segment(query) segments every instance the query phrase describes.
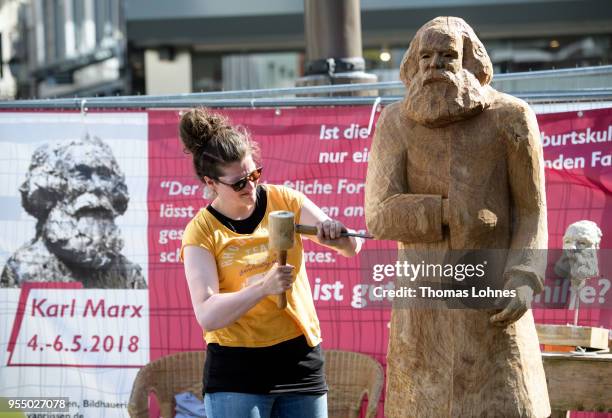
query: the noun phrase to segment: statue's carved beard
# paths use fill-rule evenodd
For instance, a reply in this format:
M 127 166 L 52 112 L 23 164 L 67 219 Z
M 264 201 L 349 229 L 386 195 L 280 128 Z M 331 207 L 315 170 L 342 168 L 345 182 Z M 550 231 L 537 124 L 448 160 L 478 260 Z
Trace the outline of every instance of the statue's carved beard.
M 52 209 L 42 228 L 43 236 L 48 249 L 69 265 L 75 267 L 103 269 L 109 266 L 114 259 L 120 254 L 123 244 L 118 227 L 115 225 L 113 213 L 105 208 L 109 205 L 104 204 L 87 207 L 82 207 L 75 211 L 74 205 L 61 203 Z
M 405 110 L 408 117 L 418 123 L 431 128 L 440 127 L 462 119 L 468 118 L 483 111 L 489 105 L 487 97 L 486 88 L 481 86 L 473 74 L 466 70 L 461 70 L 456 74 L 449 71 L 434 70 L 423 74 L 419 73 L 410 81 L 404 102 Z
M 565 250 L 565 254 L 569 267 L 570 277 L 575 287 L 582 287 L 584 284 L 584 280 L 589 278 L 596 277 L 599 275 L 597 256 L 597 250 L 593 248 L 594 249 L 569 250 Z M 577 284 L 580 280 L 580 285 Z

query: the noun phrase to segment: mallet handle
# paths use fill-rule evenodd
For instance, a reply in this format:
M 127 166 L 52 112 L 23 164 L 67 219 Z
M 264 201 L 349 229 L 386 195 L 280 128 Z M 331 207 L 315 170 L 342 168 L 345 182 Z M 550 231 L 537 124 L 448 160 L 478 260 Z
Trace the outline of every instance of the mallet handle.
M 285 309 L 287 305 L 287 299 L 286 292 L 284 292 L 280 294 L 279 293 L 277 301 L 277 305 L 279 309 Z M 280 266 L 286 265 L 287 261 L 287 252 L 286 250 L 282 250 L 278 252 L 278 257 L 277 259 L 278 265 L 282 265 Z
M 296 224 L 295 227 L 297 233 L 309 235 L 317 235 L 317 227 L 308 225 Z M 346 232 L 341 232 L 341 237 L 356 237 L 368 239 L 373 239 L 373 236 L 369 234 L 365 234 Z

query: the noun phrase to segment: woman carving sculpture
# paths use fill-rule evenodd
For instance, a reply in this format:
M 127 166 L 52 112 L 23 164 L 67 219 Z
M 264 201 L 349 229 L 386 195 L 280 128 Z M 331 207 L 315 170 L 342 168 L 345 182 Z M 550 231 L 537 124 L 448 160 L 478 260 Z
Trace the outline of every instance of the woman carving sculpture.
M 528 303 L 532 294 L 542 291 L 544 269 L 546 265 L 547 228 L 542 149 L 535 115 L 525 102 L 490 88 L 492 64 L 482 44 L 467 23 L 456 17 L 439 17 L 428 22 L 418 30 L 402 62 L 399 74 L 407 89 L 404 100 L 386 107 L 378 120 L 369 160 L 365 196 L 366 224 L 375 238 L 398 240 L 399 258 L 422 260 L 441 259 L 456 251 L 492 251 L 502 260 L 486 272 L 501 281 L 504 288 L 516 290 L 516 294 L 502 310 L 408 308 L 395 306 L 392 312 L 387 367 L 386 417 L 488 416 L 547 417 L 550 413 L 546 382 L 533 317 Z
M 301 237 L 296 234 L 294 247 L 288 251 L 287 266 L 278 266 L 268 250 L 268 213 L 279 210 L 292 211 L 298 223 L 317 226 L 317 235 L 312 239 L 319 244 L 336 250 L 339 254 L 349 257 L 359 253 L 361 239 L 339 236 L 347 229 L 339 222 L 331 219 L 303 194 L 285 187 L 259 183 L 262 172 L 257 144 L 250 139 L 247 132 L 231 125 L 227 119 L 202 109 L 193 109 L 183 114 L 180 123 L 180 136 L 187 152 L 192 154 L 195 173 L 215 198 L 190 221 L 184 232 L 181 253 L 196 318 L 205 332 L 207 351 L 204 373 L 205 410 L 208 418 L 241 417 L 327 417 L 326 391 L 320 329 L 305 269 Z M 278 309 L 276 295 L 287 293 L 287 309 Z

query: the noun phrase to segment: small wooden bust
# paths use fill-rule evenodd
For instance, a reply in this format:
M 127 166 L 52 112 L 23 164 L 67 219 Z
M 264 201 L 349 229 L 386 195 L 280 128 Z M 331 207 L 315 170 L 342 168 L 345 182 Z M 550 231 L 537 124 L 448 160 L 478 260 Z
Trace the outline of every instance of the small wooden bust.
M 486 272 L 500 279 L 506 289 L 515 289 L 517 293 L 504 310 L 394 308 L 392 314 L 388 358 L 385 416 L 390 417 L 547 417 L 550 413 L 549 398 L 534 321 L 528 302 L 530 296 L 541 291 L 546 260 L 538 251 L 547 248 L 547 228 L 542 149 L 535 115 L 526 103 L 514 97 L 498 92 L 489 86 L 493 74 L 491 62 L 482 44 L 468 24 L 457 17 L 438 17 L 426 23 L 416 34 L 402 62 L 400 75 L 406 87 L 405 99 L 386 107 L 377 123 L 367 174 L 365 203 L 367 228 L 376 238 L 397 240 L 401 258 L 416 255 L 425 262 L 451 250 L 501 250 L 502 259 L 497 270 Z

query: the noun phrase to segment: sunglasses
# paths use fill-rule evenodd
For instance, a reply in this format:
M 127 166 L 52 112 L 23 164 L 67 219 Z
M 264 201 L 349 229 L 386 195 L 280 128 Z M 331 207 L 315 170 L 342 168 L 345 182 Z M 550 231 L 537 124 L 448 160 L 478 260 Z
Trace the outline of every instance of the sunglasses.
M 257 169 L 250 173 L 246 176 L 240 179 L 234 183 L 227 183 L 217 178 L 216 180 L 220 183 L 231 187 L 234 191 L 238 192 L 244 189 L 249 181 L 255 182 L 258 181 L 261 176 L 262 171 L 263 167 L 258 167 Z

